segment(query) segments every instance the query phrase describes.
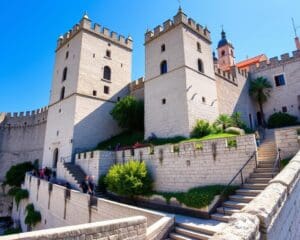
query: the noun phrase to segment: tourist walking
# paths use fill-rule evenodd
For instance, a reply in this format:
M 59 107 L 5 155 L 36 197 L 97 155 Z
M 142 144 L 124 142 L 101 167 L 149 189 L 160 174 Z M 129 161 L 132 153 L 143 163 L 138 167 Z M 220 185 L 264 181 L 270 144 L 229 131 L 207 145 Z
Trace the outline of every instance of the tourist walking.
M 90 192 L 89 193 L 90 195 L 94 195 L 95 193 L 95 189 L 94 176 L 90 176 L 88 177 L 88 181 Z

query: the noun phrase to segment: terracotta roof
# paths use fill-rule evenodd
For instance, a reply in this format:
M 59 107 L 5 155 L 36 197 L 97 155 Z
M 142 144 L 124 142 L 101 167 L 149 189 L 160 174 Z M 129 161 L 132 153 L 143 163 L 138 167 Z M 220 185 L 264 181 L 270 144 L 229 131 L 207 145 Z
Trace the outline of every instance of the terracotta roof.
M 262 58 L 267 59 L 266 55 L 264 54 L 260 54 L 262 55 L 259 55 L 255 57 L 247 59 L 236 64 L 237 67 L 240 68 L 246 67 L 251 65 L 254 64 L 260 63 L 263 60 L 261 60 Z

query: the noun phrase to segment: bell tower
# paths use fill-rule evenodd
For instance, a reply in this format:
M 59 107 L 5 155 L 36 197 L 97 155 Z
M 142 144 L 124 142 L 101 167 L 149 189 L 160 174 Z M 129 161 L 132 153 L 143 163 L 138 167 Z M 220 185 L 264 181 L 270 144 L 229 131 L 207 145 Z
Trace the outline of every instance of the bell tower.
M 223 70 L 229 70 L 229 68 L 235 64 L 234 57 L 235 59 L 234 52 L 234 48 L 232 44 L 227 40 L 225 31 L 222 28 L 221 36 L 221 40 L 219 41 L 217 50 L 218 52 L 218 63 L 219 67 Z

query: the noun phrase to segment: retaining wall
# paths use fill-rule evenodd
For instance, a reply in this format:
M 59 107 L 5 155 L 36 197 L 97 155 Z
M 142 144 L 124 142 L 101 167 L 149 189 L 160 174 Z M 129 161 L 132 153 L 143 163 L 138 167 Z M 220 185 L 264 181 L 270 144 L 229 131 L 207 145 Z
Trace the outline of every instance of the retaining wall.
M 131 217 L 117 220 L 113 220 L 102 222 L 84 224 L 66 227 L 56 228 L 19 234 L 2 237 L 0 239 L 11 240 L 19 239 L 20 240 L 28 240 L 51 239 L 66 239 L 71 240 L 75 239 L 86 240 L 95 239 L 108 240 L 112 239 L 133 240 L 142 240 L 146 239 L 146 230 L 147 226 L 145 217 Z
M 39 230 L 87 223 L 111 220 L 128 217 L 137 216 L 144 216 L 147 220 L 147 227 L 149 227 L 156 223 L 163 218 L 167 218 L 168 223 L 174 220 L 165 216 L 165 215 L 122 204 L 99 198 L 95 199 L 94 200 L 92 205 L 90 205 L 90 196 L 73 190 L 68 190 L 62 186 L 51 184 L 47 181 L 36 178 L 27 174 L 25 180 L 23 187 L 28 190 L 30 194 L 29 199 L 21 201 L 18 210 L 14 203 L 13 218 L 15 222 L 20 222 L 23 231 L 27 231 L 27 227 L 24 222 L 25 216 L 26 216 L 25 209 L 28 203 L 33 203 L 36 210 L 40 211 L 43 220 L 35 226 L 33 230 Z
M 277 148 L 279 148 L 282 150 L 281 153 L 282 158 L 285 158 L 293 156 L 300 150 L 300 133 L 298 136 L 297 130 L 299 129 L 300 132 L 300 126 L 296 126 L 294 127 L 289 127 L 285 128 L 275 129 L 275 137 Z
M 216 184 L 227 184 L 237 172 L 256 150 L 256 145 L 254 135 L 246 135 L 232 138 L 236 140 L 236 147 L 231 147 L 227 144 L 230 139 L 221 139 L 199 142 L 190 142 L 177 145 L 169 145 L 155 146 L 153 149 L 149 147 L 123 151 L 117 151 L 116 158 L 118 163 L 122 163 L 131 159 L 140 160 L 144 160 L 152 173 L 155 183 L 155 190 L 160 191 L 186 191 L 191 188 L 201 186 Z M 244 178 L 248 177 L 255 167 L 254 158 L 243 172 Z M 238 178 L 235 183 L 239 184 L 241 180 Z
M 300 150 L 295 157 L 290 162 L 270 183 L 268 187 L 244 208 L 241 213 L 235 214 L 231 217 L 229 224 L 221 232 L 214 235 L 213 240 L 251 239 L 290 240 L 300 239 L 300 186 Z

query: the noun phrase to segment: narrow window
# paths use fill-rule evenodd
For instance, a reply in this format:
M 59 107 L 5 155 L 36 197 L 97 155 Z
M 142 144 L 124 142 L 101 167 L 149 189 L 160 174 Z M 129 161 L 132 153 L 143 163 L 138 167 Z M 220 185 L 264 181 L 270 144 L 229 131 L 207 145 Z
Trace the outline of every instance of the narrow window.
M 200 59 L 198 59 L 198 71 L 204 73 L 204 69 L 202 60 Z
M 165 44 L 162 44 L 161 47 L 161 52 L 165 52 L 166 48 Z
M 287 107 L 285 106 L 282 107 L 282 112 L 285 113 L 287 112 Z
M 97 91 L 95 90 L 93 90 L 93 96 L 97 96 Z
M 67 70 L 68 70 L 66 66 L 63 71 L 62 81 L 65 81 L 67 78 Z
M 111 51 L 110 50 L 106 50 L 106 57 L 111 58 Z
M 163 74 L 167 73 L 167 61 L 165 60 L 161 62 L 160 67 L 160 73 Z
M 65 87 L 62 87 L 60 95 L 60 100 L 63 100 L 65 95 Z
M 69 55 L 69 52 L 67 50 L 65 58 L 68 59 Z
M 106 80 L 111 80 L 111 71 L 110 67 L 106 66 L 104 67 L 103 78 Z
M 108 86 L 104 86 L 104 92 L 105 94 L 109 94 L 109 87 Z
M 221 55 L 221 56 L 225 56 L 225 50 L 222 50 Z
M 283 74 L 278 75 L 274 76 L 274 78 L 276 86 L 281 86 L 285 85 L 285 79 Z
M 202 102 L 205 103 L 206 102 L 206 98 L 204 97 L 202 97 Z
M 197 49 L 200 53 L 201 51 L 201 45 L 198 41 L 197 43 Z
M 166 104 L 166 99 L 164 98 L 163 97 L 162 102 L 163 105 Z
M 117 101 L 119 102 L 120 101 L 120 97 L 117 97 Z

